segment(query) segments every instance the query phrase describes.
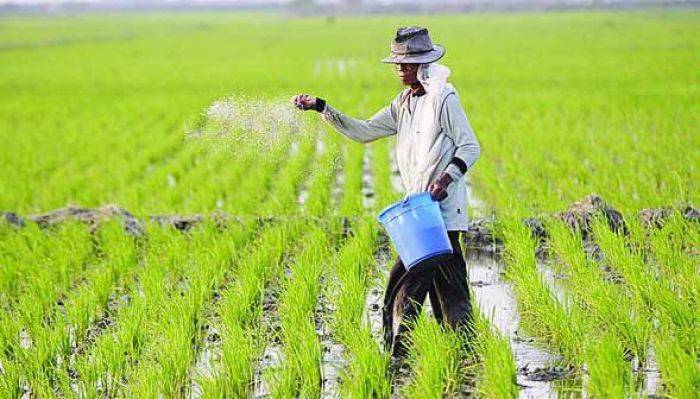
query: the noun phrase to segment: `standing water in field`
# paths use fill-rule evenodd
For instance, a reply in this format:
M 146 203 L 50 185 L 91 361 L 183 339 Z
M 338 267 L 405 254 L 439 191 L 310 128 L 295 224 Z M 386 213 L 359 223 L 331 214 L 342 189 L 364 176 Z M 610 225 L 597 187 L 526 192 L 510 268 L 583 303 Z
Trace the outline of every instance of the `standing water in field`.
M 228 151 L 234 153 L 251 149 L 261 151 L 265 151 L 289 142 L 296 135 L 302 132 L 307 127 L 300 115 L 288 101 L 278 100 L 266 100 L 254 99 L 241 96 L 232 96 L 215 101 L 192 120 L 186 127 L 186 141 L 202 144 L 208 149 Z

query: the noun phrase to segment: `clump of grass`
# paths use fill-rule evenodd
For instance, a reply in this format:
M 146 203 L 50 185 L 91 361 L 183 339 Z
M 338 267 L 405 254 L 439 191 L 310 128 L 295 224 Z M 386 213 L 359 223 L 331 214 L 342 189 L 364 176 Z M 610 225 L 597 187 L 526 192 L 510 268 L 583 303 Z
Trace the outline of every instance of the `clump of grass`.
M 316 334 L 314 314 L 319 292 L 319 280 L 323 271 L 323 262 L 329 255 L 329 238 L 324 230 L 315 226 L 309 226 L 311 231 L 305 235 L 303 248 L 291 266 L 291 275 L 285 280 L 283 290 L 279 300 L 280 336 L 283 343 L 282 350 L 282 365 L 278 368 L 268 370 L 269 380 L 273 381 L 274 391 L 273 396 L 281 398 L 294 397 L 309 397 L 318 396 L 321 384 L 321 345 Z
M 275 282 L 280 274 L 280 267 L 284 254 L 293 251 L 299 230 L 299 223 L 292 223 L 285 225 L 277 224 L 267 226 L 256 240 L 251 243 L 243 250 L 231 283 L 220 293 L 221 300 L 217 307 L 218 321 L 216 325 L 221 335 L 221 358 L 208 366 L 214 370 L 211 377 L 199 376 L 198 381 L 203 390 L 204 397 L 243 397 L 250 394 L 256 362 L 262 354 L 266 341 L 262 335 L 264 332 L 261 325 L 263 300 L 266 288 Z
M 571 231 L 561 222 L 552 222 L 548 224 L 551 232 L 551 246 L 559 261 L 554 267 L 568 274 L 566 285 L 571 293 L 570 297 L 579 308 L 586 312 L 591 331 L 610 331 L 621 340 L 626 350 L 630 351 L 642 361 L 646 358 L 651 330 L 651 325 L 645 314 L 641 313 L 636 309 L 632 299 L 625 287 L 613 281 L 611 276 L 606 275 L 601 265 L 594 260 L 588 258 L 584 249 L 582 240 L 579 234 Z
M 518 397 L 518 388 L 516 380 L 516 365 L 508 338 L 503 336 L 497 331 L 493 327 L 481 313 L 475 312 L 475 327 L 476 335 L 474 342 L 475 355 L 480 359 L 480 371 L 477 382 L 477 388 L 480 396 L 488 399 L 513 398 Z M 475 302 L 472 309 L 478 309 Z
M 409 362 L 412 368 L 413 376 L 410 382 L 405 388 L 403 392 L 407 398 L 442 398 L 446 395 L 454 394 L 459 388 L 460 346 L 458 334 L 450 329 L 442 326 L 423 313 L 418 319 L 416 325 L 411 334 L 411 345 Z
M 508 219 L 499 227 L 506 246 L 504 257 L 506 265 L 506 278 L 511 281 L 518 300 L 518 307 L 523 321 L 522 328 L 540 341 L 552 347 L 555 351 L 564 355 L 568 362 L 580 363 L 582 350 L 579 344 L 583 341 L 584 332 L 581 328 L 581 313 L 567 303 L 560 302 L 538 270 L 535 250 L 536 244 L 530 233 L 529 229 L 516 220 Z
M 654 327 L 652 341 L 667 392 L 672 397 L 683 397 L 697 391 L 700 384 L 697 365 L 691 359 L 697 359 L 698 349 L 697 327 L 699 318 L 695 309 L 694 294 L 699 293 L 700 281 L 697 275 L 697 260 L 691 250 L 698 236 L 698 229 L 683 219 L 681 215 L 675 214 L 662 229 L 647 233 L 637 221 L 629 217 L 630 238 L 626 238 L 611 231 L 602 222 L 594 225 L 595 237 L 600 246 L 603 258 L 621 278 L 624 285 L 628 288 L 637 313 L 645 316 Z
M 589 377 L 589 382 L 587 386 L 587 393 L 596 398 L 620 398 L 627 397 L 630 389 L 632 378 L 632 368 L 629 362 L 625 361 L 625 349 L 620 340 L 615 334 L 608 331 L 601 334 L 591 333 L 583 344 L 585 348 L 583 358 Z
M 376 245 L 377 233 L 371 220 L 362 219 L 354 225 L 352 237 L 347 240 L 332 262 L 332 273 L 335 278 L 334 297 L 337 307 L 332 319 L 333 335 L 344 347 L 344 354 L 346 365 L 342 372 L 340 387 L 343 397 L 354 398 L 387 398 L 390 394 L 390 386 L 387 374 L 388 358 L 374 339 L 366 311 L 365 301 L 371 281 L 374 261 L 373 253 Z

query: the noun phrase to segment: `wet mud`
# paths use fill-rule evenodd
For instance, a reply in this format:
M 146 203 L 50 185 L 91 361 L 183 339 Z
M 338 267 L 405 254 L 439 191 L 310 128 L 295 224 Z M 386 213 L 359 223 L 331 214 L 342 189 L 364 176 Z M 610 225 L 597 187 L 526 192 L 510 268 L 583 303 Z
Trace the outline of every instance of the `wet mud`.
M 263 330 L 263 336 L 269 336 L 272 338 L 266 342 L 266 346 L 254 372 L 254 377 L 253 398 L 268 398 L 271 394 L 271 381 L 269 381 L 269 370 L 279 367 L 282 363 L 283 359 L 282 348 L 282 343 L 279 337 L 280 323 L 277 307 L 279 292 L 281 287 L 276 284 L 271 284 L 266 287 L 264 297 L 262 318 L 261 322 Z
M 365 146 L 362 162 L 362 189 L 361 189 L 363 200 L 363 207 L 366 209 L 374 209 L 376 202 L 372 169 L 372 150 L 369 146 Z
M 520 398 L 553 398 L 558 397 L 556 387 L 553 381 L 568 378 L 572 371 L 559 366 L 561 358 L 546 350 L 539 348 L 533 344 L 533 339 L 523 335 L 519 331 L 520 317 L 518 313 L 515 295 L 510 284 L 502 279 L 504 265 L 491 257 L 472 254 L 467 257 L 470 284 L 479 309 L 503 335 L 509 338 L 517 368 L 517 383 L 520 389 Z
M 340 398 L 339 386 L 340 382 L 340 375 L 345 363 L 344 358 L 344 349 L 342 345 L 334 340 L 330 324 L 330 320 L 336 308 L 335 304 L 330 301 L 328 289 L 334 286 L 331 282 L 327 280 L 329 276 L 323 276 L 320 285 L 324 287 L 322 292 L 318 299 L 315 313 L 316 333 L 321 343 L 322 349 L 321 382 L 322 386 L 321 393 L 321 397 L 325 399 L 333 399 Z

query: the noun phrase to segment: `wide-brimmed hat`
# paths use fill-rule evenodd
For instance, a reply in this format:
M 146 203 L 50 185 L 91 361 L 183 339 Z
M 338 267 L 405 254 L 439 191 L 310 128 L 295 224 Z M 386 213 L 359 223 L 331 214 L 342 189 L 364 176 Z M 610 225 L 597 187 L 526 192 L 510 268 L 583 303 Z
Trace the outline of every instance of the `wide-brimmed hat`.
M 409 27 L 402 27 L 397 30 L 396 35 L 391 44 L 391 55 L 383 59 L 382 62 L 387 63 L 417 63 L 421 64 L 430 63 L 438 60 L 444 56 L 445 50 L 442 46 L 432 43 L 426 28 L 414 26 Z

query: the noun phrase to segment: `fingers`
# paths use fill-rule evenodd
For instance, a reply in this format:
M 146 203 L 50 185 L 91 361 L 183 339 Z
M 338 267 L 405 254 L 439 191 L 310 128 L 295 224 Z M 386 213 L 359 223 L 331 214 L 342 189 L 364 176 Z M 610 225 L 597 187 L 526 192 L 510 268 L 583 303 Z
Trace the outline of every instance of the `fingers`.
M 435 184 L 433 184 L 429 187 L 429 191 L 430 193 L 432 198 L 437 201 L 442 201 L 447 198 L 448 194 L 447 195 L 447 190 L 443 187 L 439 185 Z
M 292 103 L 296 108 L 304 110 L 303 109 L 303 94 L 298 94 L 300 95 L 295 95 L 291 100 Z
M 301 110 L 307 110 L 312 108 L 315 104 L 315 99 L 313 96 L 306 94 L 298 94 L 291 99 L 292 104 L 297 108 Z

